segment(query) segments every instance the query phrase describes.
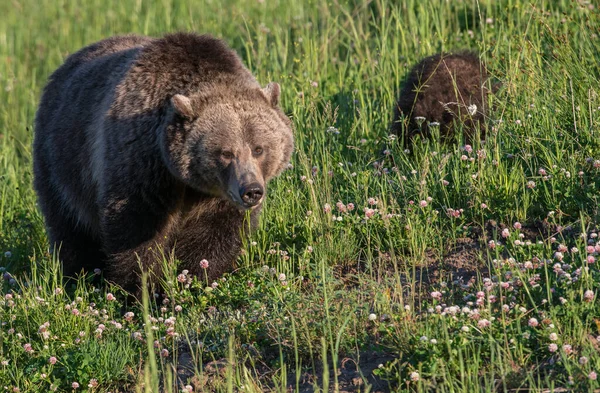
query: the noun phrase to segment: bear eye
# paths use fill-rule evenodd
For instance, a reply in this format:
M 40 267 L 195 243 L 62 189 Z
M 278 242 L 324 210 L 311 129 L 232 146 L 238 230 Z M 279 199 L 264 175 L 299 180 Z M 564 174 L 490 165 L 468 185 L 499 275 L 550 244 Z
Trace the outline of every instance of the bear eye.
M 230 151 L 223 151 L 222 150 L 221 155 L 224 159 L 230 160 L 233 159 L 234 156 L 232 152 Z
M 262 155 L 263 151 L 263 148 L 259 146 L 260 147 L 255 147 L 253 154 L 256 156 L 258 156 Z

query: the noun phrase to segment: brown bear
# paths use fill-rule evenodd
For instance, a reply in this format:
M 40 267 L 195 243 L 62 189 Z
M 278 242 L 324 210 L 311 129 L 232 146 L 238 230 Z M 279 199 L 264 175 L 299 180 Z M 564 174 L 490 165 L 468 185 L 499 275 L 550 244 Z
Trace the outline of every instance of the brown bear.
M 404 138 L 405 146 L 409 146 L 416 135 L 420 134 L 425 137 L 431 134 L 431 125 L 439 127 L 441 139 L 453 138 L 455 122 L 462 125 L 467 141 L 471 141 L 478 130 L 484 140 L 488 111 L 487 96 L 488 90 L 487 81 L 489 77 L 485 66 L 477 54 L 467 51 L 463 51 L 452 54 L 439 53 L 425 58 L 412 68 L 401 90 L 394 114 L 394 120 L 391 127 L 391 132 Z M 403 125 L 403 118 L 407 121 Z
M 236 54 L 222 41 L 209 36 L 190 33 L 173 33 L 157 39 L 132 35 L 113 37 L 88 46 L 73 54 L 51 76 L 42 96 L 36 117 L 33 153 L 34 185 L 47 226 L 50 243 L 59 254 L 66 277 L 85 269 L 105 268 L 107 278 L 130 290 L 139 288 L 139 261 L 148 271 L 159 274 L 157 249 L 168 255 L 172 250 L 190 273 L 212 280 L 231 269 L 240 251 L 242 234 L 248 226 L 244 219 L 248 210 L 252 227 L 256 224 L 269 180 L 281 173 L 288 165 L 293 149 L 292 124 L 279 107 L 280 87 L 275 82 L 261 87 Z M 205 271 L 200 263 L 204 258 L 210 263 Z

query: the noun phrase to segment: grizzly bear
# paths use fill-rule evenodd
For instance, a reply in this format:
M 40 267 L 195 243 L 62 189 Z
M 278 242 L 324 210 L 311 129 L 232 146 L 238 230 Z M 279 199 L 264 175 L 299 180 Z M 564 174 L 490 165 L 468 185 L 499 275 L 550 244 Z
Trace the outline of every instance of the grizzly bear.
M 478 130 L 484 140 L 488 112 L 487 96 L 488 92 L 487 81 L 489 77 L 485 66 L 476 53 L 464 51 L 453 54 L 440 53 L 423 59 L 411 69 L 401 90 L 395 109 L 394 120 L 391 126 L 391 132 L 404 138 L 405 146 L 409 146 L 416 135 L 430 136 L 432 126 L 439 127 L 440 136 L 444 140 L 451 139 L 454 135 L 455 125 L 461 124 L 466 140 L 472 141 Z
M 273 82 L 262 88 L 233 51 L 221 40 L 191 33 L 173 33 L 158 39 L 132 35 L 109 38 L 86 47 L 70 56 L 51 76 L 42 96 L 36 117 L 33 151 L 34 185 L 47 226 L 50 244 L 59 255 L 65 276 L 98 268 L 104 269 L 107 278 L 129 290 L 140 289 L 140 266 L 158 277 L 160 252 L 175 256 L 190 273 L 211 280 L 232 269 L 241 248 L 242 235 L 246 229 L 256 225 L 268 182 L 287 168 L 293 149 L 292 124 L 279 107 L 280 86 Z

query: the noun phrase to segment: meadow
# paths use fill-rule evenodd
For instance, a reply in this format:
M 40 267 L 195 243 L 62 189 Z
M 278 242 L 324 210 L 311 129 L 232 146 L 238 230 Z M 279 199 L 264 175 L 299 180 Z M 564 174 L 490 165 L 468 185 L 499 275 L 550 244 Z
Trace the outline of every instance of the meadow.
M 579 0 L 407 0 L 403 1 L 161 0 L 5 0 L 0 2 L 0 280 L 0 391 L 5 392 L 486 392 L 592 392 L 600 390 L 600 210 L 600 12 L 594 2 Z M 182 29 L 223 37 L 238 53 L 263 86 L 271 80 L 281 83 L 283 109 L 294 120 L 296 149 L 289 169 L 271 184 L 258 230 L 246 239 L 236 271 L 213 283 L 189 277 L 165 254 L 165 297 L 147 296 L 132 305 L 121 290 L 103 281 L 98 286 L 91 274 L 65 286 L 55 257 L 49 254 L 43 219 L 36 205 L 31 164 L 34 114 L 47 77 L 69 54 L 94 41 L 117 34 L 136 33 L 157 36 Z M 487 135 L 466 146 L 459 124 L 454 142 L 442 143 L 435 137 L 408 146 L 389 133 L 395 99 L 409 68 L 425 55 L 466 48 L 478 51 L 501 90 L 493 97 Z

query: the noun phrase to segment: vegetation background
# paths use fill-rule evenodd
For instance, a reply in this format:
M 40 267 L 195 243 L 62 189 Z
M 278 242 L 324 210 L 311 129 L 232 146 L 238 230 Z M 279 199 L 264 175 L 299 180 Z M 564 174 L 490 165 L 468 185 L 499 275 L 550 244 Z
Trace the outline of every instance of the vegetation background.
M 449 392 L 598 391 L 600 337 L 598 203 L 600 184 L 600 14 L 594 2 L 578 0 L 408 0 L 404 1 L 156 0 L 5 0 L 0 3 L 0 261 L 3 277 L 0 290 L 0 390 L 10 392 L 348 391 Z M 176 30 L 192 30 L 225 38 L 263 85 L 272 80 L 281 83 L 283 107 L 294 121 L 297 149 L 290 169 L 272 183 L 259 229 L 247 241 L 236 272 L 215 283 L 191 280 L 165 255 L 167 297 L 126 305 L 124 293 L 106 283 L 94 286 L 89 275 L 64 288 L 58 263 L 51 257 L 32 185 L 31 150 L 34 114 L 43 84 L 69 53 L 104 37 L 131 32 L 156 36 Z M 411 65 L 429 54 L 463 48 L 477 50 L 502 88 L 493 100 L 487 139 L 465 147 L 459 125 L 455 143 L 442 145 L 435 138 L 407 147 L 387 134 L 396 95 Z

